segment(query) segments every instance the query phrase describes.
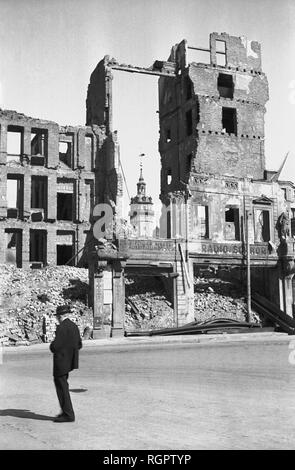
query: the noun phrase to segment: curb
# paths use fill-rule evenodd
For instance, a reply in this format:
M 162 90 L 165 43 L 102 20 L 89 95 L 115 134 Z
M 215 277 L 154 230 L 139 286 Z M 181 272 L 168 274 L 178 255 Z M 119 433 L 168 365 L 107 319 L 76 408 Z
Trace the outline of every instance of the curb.
M 93 347 L 103 347 L 108 350 L 118 346 L 133 347 L 139 347 L 143 345 L 185 344 L 193 344 L 234 343 L 247 342 L 251 343 L 256 342 L 290 342 L 293 338 L 286 333 L 270 332 L 255 333 L 233 333 L 188 335 L 166 336 L 142 337 L 131 337 L 113 338 L 99 339 L 83 340 L 83 349 L 87 349 Z M 5 354 L 9 353 L 28 352 L 35 352 L 45 350 L 49 350 L 49 343 L 40 343 L 27 346 L 17 346 L 3 347 L 2 352 Z

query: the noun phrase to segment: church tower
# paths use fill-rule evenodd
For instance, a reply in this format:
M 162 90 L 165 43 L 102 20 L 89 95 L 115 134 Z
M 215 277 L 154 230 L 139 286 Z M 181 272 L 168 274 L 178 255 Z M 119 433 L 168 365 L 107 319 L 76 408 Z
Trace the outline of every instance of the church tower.
M 139 179 L 137 185 L 137 195 L 131 198 L 130 208 L 129 215 L 130 219 L 130 223 L 136 232 L 136 236 L 142 238 L 152 238 L 153 234 L 154 226 L 154 213 L 153 206 L 152 197 L 146 195 L 146 184 L 144 180 L 143 175 L 142 163 L 140 163 L 140 174 Z

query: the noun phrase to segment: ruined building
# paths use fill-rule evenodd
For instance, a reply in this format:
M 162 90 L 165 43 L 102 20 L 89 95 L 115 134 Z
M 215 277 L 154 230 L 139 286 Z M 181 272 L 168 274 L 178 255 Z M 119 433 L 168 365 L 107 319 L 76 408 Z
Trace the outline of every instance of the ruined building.
M 161 182 L 161 198 L 164 204 L 177 205 L 182 202 L 183 206 L 187 205 L 187 227 L 182 230 L 182 236 L 188 238 L 188 256 L 192 272 L 193 266 L 216 265 L 241 265 L 247 236 L 250 246 L 252 275 L 265 295 L 291 313 L 293 300 L 288 303 L 284 297 L 287 291 L 285 275 L 279 268 L 277 247 L 282 239 L 278 225 L 284 212 L 291 227 L 286 237 L 292 237 L 291 228 L 294 224 L 294 212 L 290 209 L 294 200 L 294 186 L 292 182 L 279 182 L 279 173 L 266 171 L 264 147 L 264 123 L 265 105 L 269 97 L 267 79 L 261 68 L 261 53 L 260 44 L 242 37 L 232 37 L 225 33 L 211 33 L 208 49 L 191 47 L 184 41 L 174 47 L 168 60 L 175 65 L 175 78 L 160 77 L 159 81 L 160 149 L 162 165 Z M 206 52 L 208 61 L 188 63 L 188 55 L 191 50 Z M 293 260 L 293 245 L 289 244 L 286 252 Z M 171 237 L 176 236 L 173 227 Z M 293 297 L 291 285 L 289 295 Z M 169 223 L 174 216 L 172 211 Z
M 50 264 L 78 264 L 83 251 L 87 235 L 91 227 L 90 221 L 94 200 L 95 183 L 94 172 L 96 150 L 103 138 L 103 131 L 96 132 L 90 127 L 60 127 L 54 122 L 31 118 L 13 111 L 2 111 L 0 116 L 0 263 L 12 263 L 19 267 L 40 267 Z
M 96 240 L 88 252 L 90 288 L 90 303 L 93 307 L 96 334 L 107 325 L 112 335 L 124 332 L 125 294 L 124 274 L 161 277 L 172 299 L 174 325 L 181 325 L 194 319 L 193 288 L 193 275 L 196 270 L 226 268 L 244 283 L 246 270 L 250 268 L 252 287 L 292 317 L 295 302 L 294 263 L 295 210 L 293 182 L 280 180 L 280 171 L 270 171 L 265 168 L 264 125 L 265 106 L 269 98 L 267 78 L 262 69 L 260 44 L 242 37 L 211 33 L 208 48 L 191 46 L 184 40 L 174 46 L 167 60 L 157 60 L 148 68 L 122 64 L 106 55 L 91 74 L 86 101 L 86 126 L 60 127 L 55 123 L 33 119 L 11 111 L 0 111 L 0 262 L 13 262 L 22 267 L 42 266 L 48 263 L 80 263 L 89 239 Z M 112 125 L 112 90 L 113 70 L 158 76 L 161 174 L 160 198 L 163 204 L 159 238 L 130 238 L 118 230 L 122 222 L 123 181 L 121 172 L 118 137 Z M 141 174 L 138 184 L 138 193 L 132 202 L 151 215 L 151 201 L 145 200 L 145 185 Z M 110 208 L 111 224 L 104 224 L 106 206 Z M 96 229 L 107 225 L 104 242 Z M 190 60 L 191 53 L 206 54 L 206 58 Z
M 88 91 L 87 106 L 88 124 L 93 122 L 112 131 L 112 70 L 118 70 L 159 76 L 159 116 L 160 132 L 159 149 L 161 157 L 161 183 L 160 198 L 163 204 L 160 232 L 161 240 L 118 240 L 116 263 L 102 253 L 94 255 L 92 262 L 94 313 L 103 323 L 104 311 L 112 312 L 109 322 L 118 330 L 123 329 L 124 319 L 124 272 L 137 272 L 165 277 L 174 301 L 174 324 L 180 325 L 194 319 L 192 278 L 195 270 L 227 268 L 244 283 L 246 268 L 250 267 L 252 286 L 287 314 L 292 316 L 294 299 L 293 277 L 294 273 L 294 183 L 287 181 L 279 182 L 280 171 L 267 171 L 265 163 L 264 136 L 264 116 L 269 95 L 267 78 L 262 70 L 260 44 L 242 37 L 211 33 L 208 48 L 191 46 L 184 40 L 173 47 L 167 60 L 157 60 L 151 67 L 145 68 L 117 63 L 116 59 L 106 56 L 98 65 L 91 79 Z M 109 282 L 104 279 L 106 270 L 113 271 L 113 297 L 104 302 L 104 291 Z M 191 52 L 205 54 L 206 58 L 189 61 Z M 116 184 L 112 190 L 117 193 Z

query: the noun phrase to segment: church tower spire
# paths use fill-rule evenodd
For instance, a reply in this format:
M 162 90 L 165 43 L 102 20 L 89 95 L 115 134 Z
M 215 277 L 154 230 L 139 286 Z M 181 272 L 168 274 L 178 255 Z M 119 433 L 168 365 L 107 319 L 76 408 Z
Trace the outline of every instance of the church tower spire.
M 141 154 L 139 179 L 137 185 L 137 195 L 131 198 L 130 209 L 129 215 L 131 224 L 136 231 L 138 237 L 146 238 L 150 238 L 153 236 L 154 224 L 154 213 L 153 206 L 152 197 L 146 195 L 146 183 L 143 176 L 143 172 L 142 157 L 145 154 Z

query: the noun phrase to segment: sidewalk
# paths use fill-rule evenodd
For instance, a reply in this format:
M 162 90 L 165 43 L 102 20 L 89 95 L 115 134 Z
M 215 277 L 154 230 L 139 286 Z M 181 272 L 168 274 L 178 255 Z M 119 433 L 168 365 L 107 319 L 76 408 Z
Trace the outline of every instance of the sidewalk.
M 179 344 L 210 344 L 234 342 L 280 342 L 287 343 L 293 340 L 293 336 L 282 332 L 246 332 L 242 333 L 202 334 L 161 336 L 121 337 L 98 339 L 83 340 L 83 348 L 96 347 L 102 347 L 105 349 L 124 346 L 139 347 L 143 345 L 150 345 Z M 41 343 L 28 346 L 12 346 L 3 348 L 3 353 L 31 352 L 49 349 L 49 343 Z

